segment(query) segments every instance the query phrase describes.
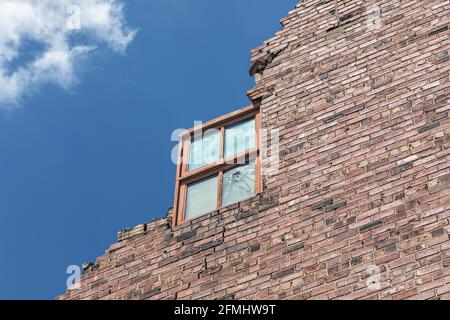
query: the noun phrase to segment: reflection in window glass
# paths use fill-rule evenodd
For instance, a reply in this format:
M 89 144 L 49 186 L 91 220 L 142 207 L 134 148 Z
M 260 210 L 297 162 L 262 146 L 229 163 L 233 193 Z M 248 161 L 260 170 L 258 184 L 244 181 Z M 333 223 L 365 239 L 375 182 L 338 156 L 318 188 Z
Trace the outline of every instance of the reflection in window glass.
M 215 132 L 205 134 L 202 139 L 198 137 L 194 138 L 191 143 L 190 152 L 189 171 L 197 169 L 209 164 L 213 163 L 218 160 L 219 156 L 220 131 L 213 131 Z
M 256 147 L 256 138 L 255 119 L 253 118 L 233 125 L 226 128 L 225 135 L 225 157 L 229 157 L 239 153 L 250 149 Z
M 225 206 L 235 203 L 250 197 L 254 195 L 255 191 L 255 161 L 253 161 L 248 164 L 240 166 L 224 172 L 223 180 L 222 201 L 222 205 Z
M 216 176 L 214 177 L 205 179 L 191 184 L 187 186 L 186 206 L 185 219 L 188 220 L 196 217 L 202 214 L 215 210 L 217 207 L 217 199 L 218 177 Z

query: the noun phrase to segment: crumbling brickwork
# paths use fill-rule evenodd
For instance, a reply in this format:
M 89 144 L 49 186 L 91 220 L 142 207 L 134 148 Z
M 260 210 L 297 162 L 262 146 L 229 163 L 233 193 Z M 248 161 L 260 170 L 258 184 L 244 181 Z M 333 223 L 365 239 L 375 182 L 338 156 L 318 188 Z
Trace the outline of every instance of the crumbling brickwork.
M 450 1 L 438 0 L 338 0 L 336 9 L 334 0 L 304 0 L 282 21 L 283 29 L 253 52 L 251 73 L 255 75 L 256 85 L 249 93 L 250 100 L 261 105 L 262 126 L 280 133 L 279 170 L 275 175 L 263 177 L 263 192 L 254 198 L 173 227 L 170 217 L 121 233 L 119 242 L 111 246 L 83 275 L 80 289 L 69 291 L 58 299 L 439 299 L 450 299 L 450 134 L 449 27 Z

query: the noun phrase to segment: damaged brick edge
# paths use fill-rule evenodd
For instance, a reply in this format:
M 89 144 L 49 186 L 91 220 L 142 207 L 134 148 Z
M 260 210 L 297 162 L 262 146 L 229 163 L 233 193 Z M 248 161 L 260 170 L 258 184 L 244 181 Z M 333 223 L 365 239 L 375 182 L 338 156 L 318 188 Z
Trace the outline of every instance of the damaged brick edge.
M 256 75 L 257 74 L 261 74 L 268 68 L 269 68 L 276 58 L 282 53 L 286 51 L 287 47 L 286 45 L 285 47 L 273 52 L 269 50 L 261 57 L 255 60 L 252 64 L 249 71 L 249 75 L 252 77 Z
M 163 221 L 161 222 L 167 221 L 167 223 L 171 224 L 171 218 L 173 210 L 173 208 L 169 208 L 167 213 L 166 216 L 160 219 L 155 219 L 147 223 L 137 225 L 137 226 L 120 230 L 117 234 L 117 239 L 119 243 L 136 237 L 141 235 L 145 235 L 149 229 L 149 226 L 154 223 L 158 221 Z
M 187 224 L 183 224 L 172 229 L 172 220 L 173 208 L 169 208 L 166 214 L 163 218 L 153 220 L 147 223 L 141 224 L 134 227 L 121 230 L 117 233 L 117 237 L 118 243 L 112 245 L 107 251 L 112 252 L 121 247 L 124 242 L 146 234 L 151 231 L 156 224 L 161 225 L 165 225 L 173 231 L 172 235 L 179 240 L 180 236 L 182 238 L 185 232 L 178 232 L 191 224 L 199 224 L 201 221 L 210 219 L 215 215 L 221 215 L 223 211 L 228 211 L 234 209 L 241 209 L 242 205 L 244 205 L 255 202 L 259 204 L 263 204 L 263 206 L 252 210 L 250 209 L 236 213 L 235 218 L 238 220 L 247 218 L 256 214 L 261 210 L 266 210 L 276 204 L 270 203 L 265 204 L 262 199 L 262 195 L 259 194 L 237 204 L 233 204 L 219 210 L 216 210 L 208 214 L 203 215 L 191 221 Z M 270 199 L 272 203 L 275 199 Z

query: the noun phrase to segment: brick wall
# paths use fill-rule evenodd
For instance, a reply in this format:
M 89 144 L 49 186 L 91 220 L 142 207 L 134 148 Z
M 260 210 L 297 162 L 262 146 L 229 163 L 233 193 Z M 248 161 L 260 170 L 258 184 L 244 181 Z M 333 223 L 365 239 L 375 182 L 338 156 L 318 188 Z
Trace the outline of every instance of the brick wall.
M 276 174 L 264 177 L 264 192 L 253 199 L 220 210 L 173 228 L 170 224 L 170 214 L 164 219 L 121 233 L 119 242 L 111 246 L 83 275 L 80 289 L 69 291 L 58 299 L 414 299 L 450 298 L 450 143 L 449 18 L 450 2 L 442 0 L 383 0 L 379 1 L 339 0 L 337 13 L 334 0 L 304 0 L 282 21 L 283 29 L 251 54 L 257 86 L 248 93 L 250 98 L 261 105 L 263 127 L 280 133 L 280 168 Z

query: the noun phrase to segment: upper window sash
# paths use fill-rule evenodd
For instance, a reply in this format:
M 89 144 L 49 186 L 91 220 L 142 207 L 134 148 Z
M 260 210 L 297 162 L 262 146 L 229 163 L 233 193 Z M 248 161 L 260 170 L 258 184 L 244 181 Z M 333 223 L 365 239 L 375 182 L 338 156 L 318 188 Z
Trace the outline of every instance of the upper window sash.
M 200 172 L 209 170 L 212 168 L 223 165 L 237 163 L 233 160 L 241 158 L 249 154 L 253 154 L 257 153 L 259 143 L 258 128 L 258 119 L 255 118 L 259 116 L 256 110 L 236 119 L 225 122 L 220 126 L 215 128 L 209 128 L 202 131 L 200 128 L 192 129 L 189 135 L 182 137 L 180 144 L 182 150 L 180 179 L 194 175 Z M 248 135 L 248 146 L 237 148 L 235 153 L 226 152 L 226 135 L 227 129 L 236 129 L 240 125 L 247 123 L 251 122 L 252 133 Z M 232 135 L 229 135 L 230 139 L 234 139 Z M 207 140 L 204 142 L 204 136 Z M 231 151 L 235 148 L 229 148 Z M 194 163 L 190 162 L 194 159 Z

